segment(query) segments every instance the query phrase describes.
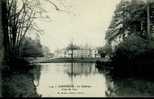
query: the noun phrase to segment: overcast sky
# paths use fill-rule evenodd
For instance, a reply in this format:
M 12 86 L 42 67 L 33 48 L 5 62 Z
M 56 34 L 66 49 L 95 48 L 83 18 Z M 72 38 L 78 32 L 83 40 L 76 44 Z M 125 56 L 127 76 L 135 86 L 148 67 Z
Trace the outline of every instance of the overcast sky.
M 44 45 L 48 46 L 51 51 L 53 51 L 58 48 L 63 48 L 65 47 L 72 41 L 78 45 L 87 45 L 94 47 L 103 46 L 105 42 L 104 37 L 105 37 L 105 33 L 109 25 L 112 18 L 113 12 L 114 11 L 117 4 L 121 0 L 53 0 L 53 2 L 61 9 L 65 11 L 56 11 L 53 6 L 47 3 L 43 2 L 42 3 L 44 9 L 47 9 L 48 13 L 47 14 L 51 19 L 53 21 L 38 21 L 39 26 L 43 29 L 44 29 L 44 34 L 41 35 L 41 40 Z

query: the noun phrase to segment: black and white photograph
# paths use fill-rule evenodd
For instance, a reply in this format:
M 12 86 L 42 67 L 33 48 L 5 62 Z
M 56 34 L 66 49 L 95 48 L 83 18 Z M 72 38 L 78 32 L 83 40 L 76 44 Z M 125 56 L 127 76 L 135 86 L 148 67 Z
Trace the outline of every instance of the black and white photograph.
M 154 0 L 0 0 L 0 97 L 31 97 L 42 98 L 47 97 L 52 98 L 56 97 L 59 98 L 74 97 L 78 98 L 97 97 L 154 97 Z

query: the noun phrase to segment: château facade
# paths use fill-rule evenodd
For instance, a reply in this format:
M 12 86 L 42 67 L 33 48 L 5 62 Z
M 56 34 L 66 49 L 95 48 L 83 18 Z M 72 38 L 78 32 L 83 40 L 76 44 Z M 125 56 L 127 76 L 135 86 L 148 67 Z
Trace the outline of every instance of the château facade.
M 100 57 L 98 53 L 97 49 L 93 49 L 89 48 L 90 49 L 86 48 L 82 48 L 78 49 L 74 49 L 73 51 L 71 50 L 64 49 L 56 50 L 54 53 L 54 57 L 61 58 L 71 58 L 73 55 L 73 58 L 93 58 Z

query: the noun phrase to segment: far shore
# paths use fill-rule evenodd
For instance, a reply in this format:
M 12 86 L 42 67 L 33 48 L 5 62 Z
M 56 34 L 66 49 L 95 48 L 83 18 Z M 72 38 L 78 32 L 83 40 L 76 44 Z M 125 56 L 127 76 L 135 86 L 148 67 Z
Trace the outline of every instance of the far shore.
M 43 59 L 36 59 L 31 62 L 34 63 L 73 63 L 71 62 L 76 63 L 96 63 L 98 61 L 105 61 L 105 59 L 99 58 L 57 58 L 45 59 L 41 58 Z

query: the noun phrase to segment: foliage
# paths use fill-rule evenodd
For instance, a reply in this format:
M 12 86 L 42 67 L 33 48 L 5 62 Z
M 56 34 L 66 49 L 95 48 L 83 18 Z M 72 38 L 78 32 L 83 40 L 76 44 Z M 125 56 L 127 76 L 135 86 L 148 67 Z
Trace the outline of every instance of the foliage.
M 69 50 L 73 50 L 80 49 L 80 47 L 72 43 L 70 43 L 67 47 L 66 49 Z
M 42 13 L 46 11 L 46 10 L 41 7 L 41 1 L 39 0 L 2 0 L 2 22 L 4 38 L 5 55 L 5 60 L 6 62 L 11 60 L 14 57 L 20 57 L 21 55 L 21 47 L 25 38 L 25 37 L 27 33 L 32 33 L 30 32 L 35 31 L 35 33 L 40 33 L 41 31 L 34 20 L 38 18 L 47 18 L 42 16 Z M 54 6 L 57 11 L 61 11 L 60 10 L 57 5 L 52 2 L 52 0 L 45 0 L 45 2 L 49 2 L 52 6 Z
M 24 41 L 24 43 L 22 47 L 22 49 L 21 56 L 24 57 L 38 57 L 43 56 L 43 47 L 40 42 L 40 40 L 34 40 L 30 38 L 27 37 Z
M 23 0 L 23 4 L 21 8 L 18 8 L 17 1 L 18 0 L 7 0 L 5 1 L 3 0 L 3 10 L 2 8 L 3 12 L 2 11 L 3 18 L 2 16 L 3 20 L 3 27 L 5 31 L 4 32 L 4 42 L 5 50 L 5 54 L 7 57 L 12 56 L 17 56 L 21 54 L 19 54 L 20 50 L 19 52 L 20 49 L 19 49 L 23 39 L 24 39 L 25 36 L 27 32 L 31 27 L 32 26 L 33 18 L 35 14 L 34 10 L 32 10 L 30 4 L 29 6 L 29 1 L 25 0 Z
M 115 10 L 113 18 L 111 23 L 106 34 L 106 39 L 109 44 L 116 39 L 117 36 L 122 36 L 122 41 L 119 41 L 119 43 L 115 48 L 115 49 L 111 55 L 110 58 L 112 61 L 107 64 L 110 69 L 111 72 L 110 73 L 115 76 L 122 76 L 120 77 L 129 76 L 134 77 L 138 75 L 138 76 L 142 77 L 146 76 L 146 78 L 150 77 L 152 76 L 149 76 L 154 74 L 152 70 L 154 69 L 153 67 L 154 61 L 153 63 L 154 53 L 154 45 L 153 47 L 154 41 L 148 39 L 149 37 L 147 29 L 147 6 L 148 6 L 146 2 L 143 2 L 143 0 L 129 0 L 131 1 L 126 0 L 122 0 Z
M 112 53 L 112 49 L 110 44 L 106 43 L 103 47 L 99 48 L 98 49 L 98 54 L 102 55 L 101 56 L 101 57 L 105 57 L 106 55 L 110 55 Z
M 106 34 L 106 40 L 110 41 L 111 40 L 115 37 L 120 34 L 121 36 L 122 34 L 124 39 L 126 37 L 125 34 L 127 33 L 128 35 L 132 34 L 132 32 L 137 34 L 142 37 L 145 37 L 144 33 L 146 32 L 146 4 L 141 0 L 131 0 L 133 1 L 122 0 L 117 7 L 114 13 L 114 15 L 110 25 Z

